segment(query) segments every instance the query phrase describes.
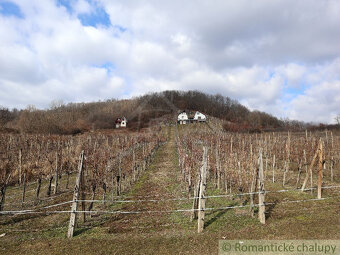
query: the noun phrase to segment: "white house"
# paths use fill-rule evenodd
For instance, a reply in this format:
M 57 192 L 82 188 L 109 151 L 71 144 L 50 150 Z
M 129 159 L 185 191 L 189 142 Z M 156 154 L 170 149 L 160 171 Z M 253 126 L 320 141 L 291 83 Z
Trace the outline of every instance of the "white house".
M 116 126 L 116 128 L 125 127 L 127 126 L 127 119 L 124 117 L 120 118 L 117 118 L 115 122 Z
M 196 112 L 194 116 L 194 121 L 203 122 L 207 121 L 206 120 L 206 116 L 203 114 L 197 111 Z
M 191 111 L 188 116 L 188 113 L 184 111 L 178 115 L 177 123 L 178 122 L 180 124 L 184 124 L 196 122 L 205 122 L 206 120 L 206 116 L 203 114 L 197 111 L 196 112 L 194 115 Z
M 187 113 L 185 112 L 181 112 L 178 116 L 178 120 L 177 120 L 179 124 L 184 124 L 188 123 L 189 119 Z

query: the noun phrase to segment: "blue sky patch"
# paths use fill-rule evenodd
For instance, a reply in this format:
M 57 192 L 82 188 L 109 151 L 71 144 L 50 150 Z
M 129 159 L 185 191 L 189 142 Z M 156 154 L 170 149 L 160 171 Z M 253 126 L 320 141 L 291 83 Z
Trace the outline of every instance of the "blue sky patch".
M 90 26 L 97 27 L 98 25 L 102 25 L 107 27 L 111 26 L 111 24 L 109 16 L 106 12 L 103 7 L 95 5 L 94 12 L 89 13 L 79 14 L 78 17 L 81 22 L 83 26 Z
M 111 26 L 111 24 L 109 16 L 105 9 L 93 0 L 87 0 L 87 1 L 92 7 L 93 8 L 91 13 L 81 13 L 77 15 L 78 19 L 79 19 L 83 26 L 91 26 L 96 27 L 100 25 L 107 27 Z M 73 6 L 76 2 L 76 0 L 57 0 L 57 6 L 61 6 L 65 7 L 69 14 L 73 14 L 74 13 Z M 123 27 L 121 27 L 121 32 L 125 31 Z
M 110 62 L 105 62 L 107 63 L 96 65 L 91 65 L 94 67 L 101 68 L 105 68 L 107 71 L 107 73 L 112 73 L 113 70 L 116 69 L 115 65 Z
M 294 97 L 298 96 L 299 95 L 304 94 L 304 92 L 307 88 L 307 86 L 301 85 L 297 87 L 288 87 L 285 89 L 285 93 L 286 93 Z
M 5 16 L 14 16 L 20 18 L 24 18 L 24 16 L 20 9 L 20 7 L 14 3 L 5 1 L 6 2 L 0 2 L 0 13 Z
M 71 14 L 73 11 L 72 7 L 71 5 L 73 1 L 74 3 L 74 0 L 57 0 L 57 4 L 58 8 L 60 6 L 64 6 L 69 13 Z

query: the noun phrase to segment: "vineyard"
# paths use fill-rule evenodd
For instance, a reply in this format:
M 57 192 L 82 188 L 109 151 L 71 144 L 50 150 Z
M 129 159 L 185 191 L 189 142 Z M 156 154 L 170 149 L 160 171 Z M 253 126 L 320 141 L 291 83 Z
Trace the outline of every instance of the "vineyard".
M 313 134 L 306 132 L 304 137 L 300 134 L 290 133 L 255 134 L 251 135 L 247 134 L 217 133 L 210 130 L 202 131 L 202 129 L 188 130 L 184 129 L 177 133 L 179 163 L 188 186 L 189 191 L 194 187 L 201 161 L 203 152 L 202 147 L 206 146 L 209 152 L 208 157 L 208 173 L 215 188 L 219 190 L 223 190 L 227 193 L 251 191 L 254 180 L 254 172 L 257 167 L 259 151 L 262 150 L 265 180 L 274 183 L 282 183 L 282 186 L 301 188 L 304 175 L 308 172 L 310 189 L 316 186 L 316 179 L 313 179 L 313 168 L 309 169 L 320 143 L 323 148 L 323 154 L 321 160 L 323 172 L 323 181 L 326 183 L 333 183 L 338 176 L 340 159 L 340 143 L 339 136 L 334 137 L 332 133 L 325 131 L 325 133 Z
M 210 186 L 222 193 L 210 197 L 242 197 L 242 207 L 250 207 L 250 215 L 254 216 L 254 206 L 259 207 L 259 217 L 261 222 L 265 224 L 265 205 L 272 204 L 264 202 L 264 195 L 272 191 L 265 190 L 265 183 L 283 188 L 272 192 L 292 192 L 299 190 L 312 192 L 317 191 L 317 199 L 322 199 L 322 190 L 330 189 L 339 190 L 340 141 L 338 136 L 334 137 L 333 133 L 326 131 L 322 133 L 311 133 L 306 131 L 305 134 L 293 133 L 236 134 L 221 132 L 215 132 L 208 128 L 204 130 L 197 125 L 195 129 L 180 128 L 176 133 L 178 147 L 179 165 L 189 194 L 193 193 L 196 200 L 203 196 L 199 189 L 202 189 L 202 174 L 199 170 L 205 157 L 207 162 L 206 173 Z M 194 201 L 193 206 L 193 217 L 197 218 L 196 212 L 205 211 L 198 207 L 199 201 Z M 258 204 L 255 203 L 255 195 L 259 195 Z M 330 197 L 327 199 L 337 199 L 340 197 Z M 204 151 L 209 152 L 204 157 Z M 203 186 L 206 186 L 206 181 Z
M 0 142 L 0 185 L 1 190 L 0 211 L 0 235 L 3 231 L 12 240 L 32 238 L 63 241 L 66 237 L 93 237 L 103 239 L 114 238 L 116 249 L 127 242 L 125 238 L 132 238 L 137 243 L 130 243 L 131 251 L 145 248 L 140 242 L 147 235 L 151 242 L 157 242 L 156 233 L 163 233 L 184 242 L 189 238 L 194 244 L 209 242 L 206 248 L 216 252 L 211 244 L 225 236 L 246 238 L 247 234 L 237 233 L 238 229 L 255 229 L 264 232 L 263 236 L 270 236 L 276 224 L 282 224 L 282 220 L 292 220 L 292 215 L 303 217 L 327 210 L 329 219 L 333 221 L 340 206 L 340 137 L 328 131 L 318 132 L 293 133 L 289 132 L 252 134 L 222 132 L 203 123 L 184 126 L 157 127 L 144 132 L 116 133 L 91 133 L 73 136 L 33 135 L 2 134 Z M 328 230 L 328 235 L 338 231 L 338 223 Z M 304 232 L 288 235 L 280 234 L 289 238 L 300 237 Z M 197 251 L 201 245 L 190 248 Z M 323 237 L 316 233 L 315 238 Z
M 130 189 L 146 168 L 151 161 L 151 157 L 160 145 L 166 141 L 166 134 L 159 130 L 153 132 L 139 133 L 127 135 L 119 134 L 112 135 L 100 134 L 93 134 L 77 136 L 54 136 L 32 135 L 1 135 L 0 144 L 1 153 L 0 178 L 1 192 L 0 211 L 10 213 L 21 208 L 26 208 L 39 205 L 46 200 L 53 200 L 55 196 L 66 191 L 72 192 L 74 184 L 69 181 L 73 181 L 81 157 L 84 171 L 82 193 L 84 200 L 87 193 L 94 198 L 97 193 L 101 193 L 105 201 L 107 196 L 115 197 Z M 23 190 L 20 197 L 7 195 L 7 190 L 12 191 L 18 189 Z M 64 188 L 60 186 L 61 179 L 65 179 Z M 27 201 L 27 192 L 34 193 L 33 195 L 28 194 L 31 200 Z M 42 187 L 42 183 L 47 184 Z M 26 190 L 31 187 L 30 191 Z

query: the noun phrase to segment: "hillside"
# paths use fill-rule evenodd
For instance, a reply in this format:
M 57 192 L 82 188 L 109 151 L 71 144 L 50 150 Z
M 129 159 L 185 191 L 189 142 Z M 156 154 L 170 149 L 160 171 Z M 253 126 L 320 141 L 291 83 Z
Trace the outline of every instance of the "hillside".
M 65 104 L 58 102 L 52 103 L 49 109 L 43 110 L 31 106 L 23 110 L 19 110 L 15 109 L 11 110 L 4 108 L 0 109 L 0 129 L 15 132 L 40 133 L 71 134 L 98 129 L 105 129 L 112 128 L 116 118 L 123 116 L 127 117 L 129 121 L 129 128 L 134 129 L 146 127 L 154 120 L 160 118 L 164 121 L 173 121 L 174 116 L 181 110 L 190 110 L 202 112 L 210 116 L 218 118 L 229 123 L 224 127 L 232 131 L 247 130 L 280 129 L 292 125 L 299 127 L 304 123 L 296 122 L 283 121 L 269 114 L 258 111 L 251 111 L 233 99 L 219 95 L 210 95 L 197 91 L 165 91 L 158 93 L 152 93 L 130 99 L 118 100 L 113 99 L 102 102 L 80 103 L 73 103 Z

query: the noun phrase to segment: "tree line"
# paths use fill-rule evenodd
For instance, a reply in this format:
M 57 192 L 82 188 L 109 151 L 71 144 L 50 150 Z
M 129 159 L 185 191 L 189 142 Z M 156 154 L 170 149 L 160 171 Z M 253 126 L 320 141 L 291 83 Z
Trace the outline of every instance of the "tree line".
M 308 128 L 317 128 L 317 126 L 298 121 L 286 119 L 280 119 L 267 113 L 259 111 L 251 111 L 237 101 L 225 96 L 219 94 L 211 95 L 198 91 L 164 91 L 157 93 L 151 93 L 141 96 L 129 99 L 120 100 L 112 99 L 104 101 L 85 103 L 72 103 L 64 104 L 61 102 L 53 102 L 48 109 L 38 109 L 33 106 L 29 106 L 23 110 L 0 108 L 0 130 L 4 131 L 34 133 L 67 134 L 75 134 L 95 129 L 106 129 L 113 128 L 115 120 L 120 117 L 125 116 L 129 122 L 129 128 L 135 129 L 140 128 L 147 127 L 153 120 L 158 119 L 173 121 L 173 117 L 181 110 L 199 111 L 210 116 L 216 117 L 225 121 L 224 128 L 228 131 L 233 131 L 237 132 L 241 131 L 250 132 L 282 130 L 302 130 Z

